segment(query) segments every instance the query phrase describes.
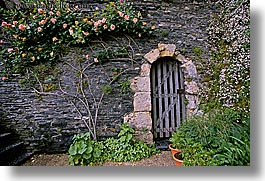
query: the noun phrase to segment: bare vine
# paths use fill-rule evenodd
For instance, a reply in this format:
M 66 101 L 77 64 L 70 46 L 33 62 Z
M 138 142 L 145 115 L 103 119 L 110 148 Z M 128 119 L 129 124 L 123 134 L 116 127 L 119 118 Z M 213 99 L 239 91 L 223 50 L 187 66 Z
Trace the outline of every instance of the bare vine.
M 67 90 L 67 88 L 64 84 L 62 76 L 58 77 L 58 89 L 55 91 L 46 91 L 42 82 L 38 77 L 32 70 L 27 72 L 34 75 L 33 76 L 36 80 L 38 86 L 32 87 L 33 91 L 37 94 L 41 96 L 49 95 L 51 96 L 60 97 L 66 100 L 71 104 L 78 115 L 77 119 L 82 120 L 82 121 L 90 133 L 93 139 L 97 141 L 97 125 L 99 113 L 103 99 L 106 94 L 104 91 L 94 93 L 91 87 L 93 83 L 91 76 L 87 72 L 88 69 L 93 68 L 92 66 L 97 66 L 97 62 L 93 61 L 93 57 L 90 57 L 83 61 L 82 54 L 83 53 L 77 52 L 75 53 L 80 54 L 76 57 L 76 61 L 66 61 L 62 64 L 67 66 L 70 74 L 75 73 L 78 75 L 70 81 L 75 85 L 75 91 L 71 90 Z M 108 75 L 102 64 L 99 64 L 100 69 L 104 72 L 108 82 L 107 85 L 110 86 L 121 76 L 127 72 L 133 70 L 133 65 L 117 73 L 115 76 L 111 77 Z M 99 41 L 95 44 L 102 46 L 103 50 L 107 50 L 110 46 L 101 40 L 97 40 Z M 133 58 L 128 56 L 128 58 L 118 58 L 114 60 L 128 60 L 134 61 Z M 87 46 L 92 54 L 96 54 L 96 50 L 93 50 L 93 46 Z M 134 49 L 129 44 L 130 49 Z M 131 38 L 127 37 L 130 41 L 131 43 Z M 135 50 L 131 50 L 134 54 Z M 110 62 L 113 59 L 109 59 Z

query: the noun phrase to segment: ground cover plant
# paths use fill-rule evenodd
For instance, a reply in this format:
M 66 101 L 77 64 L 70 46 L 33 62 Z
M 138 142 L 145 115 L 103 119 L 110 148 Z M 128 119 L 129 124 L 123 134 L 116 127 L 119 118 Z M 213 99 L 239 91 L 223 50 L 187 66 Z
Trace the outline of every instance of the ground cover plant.
M 111 161 L 114 162 L 118 162 L 137 161 L 151 156 L 160 152 L 160 150 L 156 149 L 154 145 L 147 144 L 146 142 L 135 140 L 133 136 L 134 132 L 134 129 L 130 127 L 128 123 L 124 123 L 121 127 L 121 129 L 118 135 L 118 138 L 108 138 L 103 141 L 96 141 L 91 138 L 89 132 L 75 135 L 73 138 L 73 142 L 70 147 L 68 152 L 69 156 L 69 164 L 73 166 L 88 166 L 101 165 L 105 162 Z

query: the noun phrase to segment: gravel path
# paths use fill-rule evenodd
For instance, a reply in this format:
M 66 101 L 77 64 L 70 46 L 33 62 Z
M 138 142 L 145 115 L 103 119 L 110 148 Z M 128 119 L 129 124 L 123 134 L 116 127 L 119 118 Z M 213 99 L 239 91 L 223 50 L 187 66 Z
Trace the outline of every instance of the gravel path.
M 102 165 L 105 166 L 175 166 L 175 162 L 172 157 L 170 151 L 161 151 L 161 153 L 152 156 L 148 158 L 146 158 L 136 162 L 107 162 Z M 66 154 L 37 154 L 28 160 L 23 164 L 20 166 L 69 166 L 68 163 L 68 155 Z

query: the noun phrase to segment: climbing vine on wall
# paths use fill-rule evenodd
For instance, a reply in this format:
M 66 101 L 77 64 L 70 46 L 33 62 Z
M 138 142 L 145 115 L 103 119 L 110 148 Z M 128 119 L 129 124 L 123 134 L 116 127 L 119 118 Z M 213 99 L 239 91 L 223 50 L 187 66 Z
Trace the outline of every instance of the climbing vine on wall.
M 11 73 L 25 73 L 28 67 L 34 66 L 42 63 L 50 65 L 57 63 L 59 59 L 68 47 L 72 45 L 79 46 L 85 46 L 90 42 L 97 39 L 111 35 L 115 36 L 122 33 L 137 37 L 139 38 L 152 35 L 155 30 L 155 26 L 143 21 L 141 12 L 134 11 L 133 4 L 125 1 L 119 1 L 111 2 L 102 9 L 97 8 L 94 14 L 83 14 L 77 5 L 72 8 L 67 4 L 58 7 L 56 6 L 50 8 L 42 1 L 40 7 L 36 6 L 35 8 L 26 11 L 27 14 L 21 17 L 19 12 L 15 15 L 13 14 L 2 21 L 1 26 L 3 29 L 5 35 L 11 43 L 11 46 L 7 48 L 2 52 L 4 72 L 6 76 Z
M 119 78 L 134 67 L 121 69 L 111 76 L 105 71 L 104 62 L 124 60 L 134 63 L 135 46 L 137 47 L 133 38 L 141 38 L 151 36 L 155 31 L 155 26 L 143 21 L 141 12 L 135 11 L 132 3 L 125 1 L 120 1 L 110 2 L 103 9 L 96 8 L 93 14 L 84 14 L 78 6 L 70 6 L 66 4 L 63 6 L 48 8 L 43 0 L 42 3 L 43 7 L 35 7 L 31 9 L 27 9 L 22 15 L 17 12 L 13 12 L 2 21 L 1 27 L 7 39 L 2 41 L 9 41 L 11 45 L 2 51 L 2 71 L 6 81 L 16 73 L 21 74 L 20 83 L 33 89 L 36 94 L 41 100 L 43 96 L 52 96 L 64 98 L 71 104 L 76 115 L 76 119 L 80 119 L 87 128 L 94 140 L 97 140 L 97 123 L 100 106 L 103 100 L 104 96 L 111 93 L 113 89 L 113 83 L 118 82 L 118 86 L 120 94 L 126 94 L 129 90 L 129 81 L 125 78 Z M 105 40 L 117 41 L 117 36 L 123 35 L 127 40 L 126 45 L 121 42 L 117 42 L 117 47 L 110 46 Z M 88 70 L 98 67 L 105 79 L 90 75 Z M 61 61 L 67 54 L 74 50 L 76 55 L 74 59 Z M 98 85 L 95 91 L 91 88 L 94 83 Z M 66 74 L 71 76 L 67 77 Z
M 208 28 L 209 37 L 209 41 L 211 49 L 211 58 L 205 66 L 205 71 L 208 75 L 210 79 L 209 82 L 209 89 L 204 97 L 210 102 L 215 103 L 211 106 L 216 107 L 220 102 L 221 106 L 229 107 L 242 112 L 245 114 L 249 114 L 250 110 L 250 0 L 238 0 L 234 1 L 219 1 L 215 4 L 218 8 L 220 12 L 214 13 Z

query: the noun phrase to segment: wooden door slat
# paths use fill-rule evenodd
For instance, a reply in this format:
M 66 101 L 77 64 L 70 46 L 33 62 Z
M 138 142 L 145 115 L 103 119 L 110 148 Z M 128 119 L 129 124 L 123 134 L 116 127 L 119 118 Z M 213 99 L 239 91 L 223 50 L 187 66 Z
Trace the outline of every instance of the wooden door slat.
M 163 66 L 164 79 L 163 77 L 164 87 L 163 85 L 165 97 L 164 98 L 164 109 L 163 111 L 165 112 L 164 127 L 164 128 L 169 129 L 169 111 L 168 96 L 168 90 L 167 88 L 168 84 L 168 80 L 167 82 L 169 75 L 168 77 L 167 64 L 165 63 L 164 62 L 162 68 Z M 169 137 L 169 132 L 165 132 L 165 136 L 168 137 Z
M 158 88 L 158 94 L 162 94 L 162 83 L 163 81 L 161 73 L 161 64 L 159 61 L 159 64 L 157 66 L 157 72 Z M 158 100 L 159 104 L 159 121 L 156 123 L 160 125 L 158 126 L 161 128 L 163 128 L 163 112 L 162 107 L 163 109 L 162 105 L 163 101 L 162 103 L 162 97 L 157 98 L 160 100 Z M 163 131 L 160 131 L 159 133 L 160 137 L 163 137 Z
M 172 105 L 173 109 L 171 109 L 171 118 L 170 123 L 172 128 L 173 127 L 174 129 L 175 125 L 175 121 L 174 117 L 175 113 L 173 102 L 174 104 L 174 91 L 173 93 L 174 89 L 173 75 L 173 71 L 172 64 L 170 64 L 169 67 L 170 76 L 169 78 L 170 84 L 169 88 L 170 86 L 170 93 L 169 91 L 170 95 L 169 93 L 170 97 L 170 105 Z
M 152 105 L 152 115 L 153 121 L 158 121 L 157 120 L 157 113 L 158 115 L 157 108 L 157 103 L 158 105 L 157 98 L 159 97 L 153 96 L 158 94 L 157 90 L 157 86 L 156 82 L 157 78 L 156 74 L 157 70 L 156 72 L 157 68 L 156 70 L 157 67 L 153 67 L 151 74 L 152 76 L 152 96 L 153 94 L 152 102 L 153 100 Z M 157 138 L 157 134 L 155 130 L 154 133 L 154 138 Z M 153 128 L 156 124 L 156 122 L 154 122 L 153 124 Z
M 178 101 L 175 108 L 176 108 L 176 126 L 178 127 L 180 124 L 180 105 L 179 107 L 180 100 L 180 96 L 178 93 L 177 97 Z M 176 64 L 174 68 L 175 82 L 175 91 L 178 92 L 176 91 L 180 88 L 179 83 L 179 76 L 178 72 L 179 70 L 177 65 Z

